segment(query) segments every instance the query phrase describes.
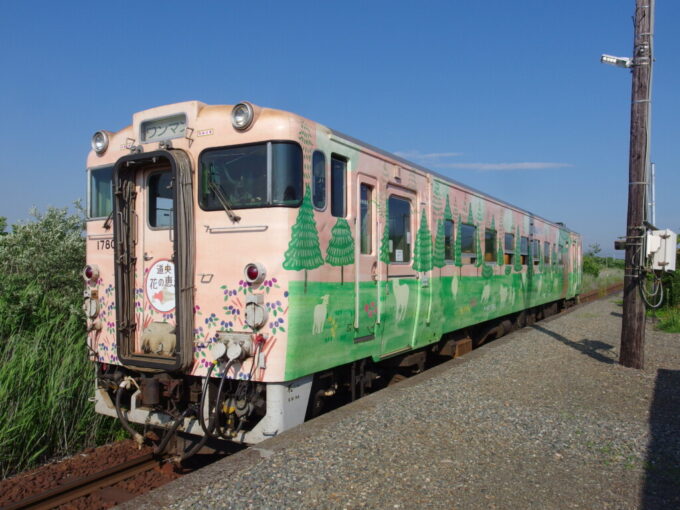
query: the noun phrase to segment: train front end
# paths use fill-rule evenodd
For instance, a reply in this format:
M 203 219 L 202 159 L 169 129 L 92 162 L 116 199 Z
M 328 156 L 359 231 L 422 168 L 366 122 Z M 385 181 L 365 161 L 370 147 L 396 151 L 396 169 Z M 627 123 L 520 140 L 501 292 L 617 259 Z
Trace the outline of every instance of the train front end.
M 117 417 L 140 443 L 146 434 L 162 438 L 159 447 L 167 446 L 167 438 L 178 433 L 203 438 L 196 447 L 202 447 L 209 438 L 255 443 L 304 421 L 312 376 L 287 381 L 285 373 L 288 306 L 288 283 L 282 255 L 288 248 L 292 226 L 305 197 L 303 166 L 302 119 L 284 112 L 262 109 L 245 102 L 234 106 L 210 106 L 194 101 L 159 107 L 135 114 L 131 125 L 117 132 L 96 132 L 88 159 L 88 203 L 85 311 L 88 318 L 88 343 L 97 368 L 96 412 Z M 163 434 L 150 433 L 153 427 Z

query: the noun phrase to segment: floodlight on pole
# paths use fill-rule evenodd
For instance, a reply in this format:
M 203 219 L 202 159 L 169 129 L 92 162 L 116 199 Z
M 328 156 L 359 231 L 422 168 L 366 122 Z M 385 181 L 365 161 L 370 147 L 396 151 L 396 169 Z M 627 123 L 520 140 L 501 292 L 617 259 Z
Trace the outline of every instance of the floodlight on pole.
M 633 59 L 625 57 L 620 57 L 604 54 L 601 57 L 600 62 L 602 63 L 611 65 L 623 68 L 631 68 L 633 65 Z

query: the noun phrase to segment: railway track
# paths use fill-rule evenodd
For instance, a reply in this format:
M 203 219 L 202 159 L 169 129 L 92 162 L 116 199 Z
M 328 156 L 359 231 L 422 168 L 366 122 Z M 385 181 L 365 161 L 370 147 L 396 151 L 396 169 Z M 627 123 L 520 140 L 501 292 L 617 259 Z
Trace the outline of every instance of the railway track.
M 54 508 L 95 493 L 103 489 L 107 489 L 106 498 L 116 503 L 131 499 L 131 494 L 125 491 L 119 491 L 111 486 L 128 478 L 153 469 L 159 465 L 159 461 L 151 454 L 146 454 L 111 467 L 90 475 L 79 478 L 40 493 L 28 497 L 18 502 L 6 506 L 1 510 L 16 510 L 23 509 L 40 510 Z

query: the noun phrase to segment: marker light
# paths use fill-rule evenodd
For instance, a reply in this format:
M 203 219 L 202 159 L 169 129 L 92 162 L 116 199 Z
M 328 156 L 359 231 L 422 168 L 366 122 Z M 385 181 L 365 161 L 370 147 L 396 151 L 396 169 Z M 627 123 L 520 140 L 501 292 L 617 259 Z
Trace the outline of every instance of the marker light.
M 83 271 L 83 276 L 86 281 L 96 281 L 99 277 L 99 270 L 97 266 L 93 265 L 86 265 Z
M 103 154 L 107 150 L 109 143 L 109 137 L 107 131 L 98 131 L 92 136 L 91 145 L 93 150 L 99 155 Z
M 247 281 L 252 284 L 257 284 L 261 283 L 265 279 L 266 271 L 263 265 L 259 263 L 250 263 L 245 266 L 244 270 L 244 274 Z
M 244 130 L 248 128 L 252 123 L 254 115 L 254 111 L 252 105 L 247 102 L 243 102 L 234 106 L 232 112 L 232 124 L 235 129 L 240 130 Z

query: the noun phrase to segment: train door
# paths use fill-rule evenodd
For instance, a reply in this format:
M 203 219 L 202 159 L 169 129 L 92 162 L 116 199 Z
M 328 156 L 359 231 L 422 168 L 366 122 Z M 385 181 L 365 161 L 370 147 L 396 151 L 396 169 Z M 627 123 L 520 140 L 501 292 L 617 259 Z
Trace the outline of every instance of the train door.
M 121 361 L 142 367 L 176 369 L 191 362 L 193 315 L 193 254 L 194 246 L 190 164 L 186 155 L 161 152 L 154 155 L 136 155 L 123 158 L 116 167 L 114 179 L 116 190 L 114 231 L 116 266 L 117 332 L 118 353 Z M 187 318 L 180 324 L 181 317 Z
M 358 173 L 356 190 L 358 194 L 356 202 L 358 206 L 356 235 L 358 240 L 355 246 L 355 342 L 373 340 L 375 336 L 375 329 L 378 317 L 377 309 L 378 303 L 378 253 L 376 237 L 377 230 L 376 226 L 377 210 L 376 204 L 377 190 L 377 182 L 375 178 Z
M 136 300 L 139 311 L 137 346 L 146 354 L 165 356 L 171 356 L 175 345 L 165 345 L 162 340 L 150 345 L 143 336 L 151 329 L 163 329 L 173 334 L 174 326 L 174 312 L 176 307 L 174 239 L 174 180 L 169 164 L 143 170 L 137 174 L 139 191 L 138 196 L 140 214 L 137 215 L 137 228 L 140 233 L 136 254 L 137 260 L 141 262 L 141 270 L 135 275 L 135 288 L 138 289 Z
M 413 250 L 416 228 L 415 218 L 417 210 L 416 193 L 397 186 L 387 186 L 387 204 L 385 228 L 388 234 L 383 233 L 380 245 L 380 264 L 384 269 L 380 284 L 384 286 L 384 290 L 381 294 L 380 310 L 381 324 L 381 357 L 387 357 L 410 349 L 417 318 L 414 308 L 419 297 L 417 274 L 413 267 Z

